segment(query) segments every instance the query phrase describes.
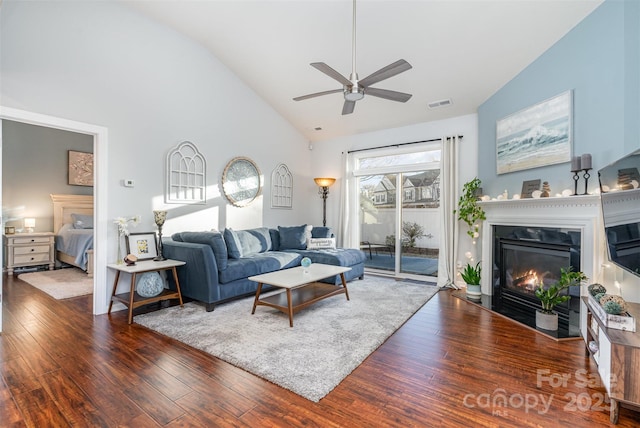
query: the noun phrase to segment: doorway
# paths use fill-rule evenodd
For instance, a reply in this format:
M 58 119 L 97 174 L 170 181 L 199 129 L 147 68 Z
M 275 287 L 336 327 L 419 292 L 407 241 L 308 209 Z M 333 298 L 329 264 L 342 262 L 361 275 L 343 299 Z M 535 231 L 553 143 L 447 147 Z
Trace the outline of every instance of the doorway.
M 361 155 L 355 159 L 354 175 L 358 178 L 360 247 L 366 254 L 365 268 L 370 272 L 408 278 L 437 277 L 439 238 L 440 164 L 440 143 L 434 143 L 399 155 L 398 151 Z
M 107 223 L 105 217 L 105 212 L 101 207 L 106 207 L 107 179 L 106 173 L 107 133 L 106 128 L 93 125 L 6 107 L 0 106 L 0 121 L 7 120 L 92 135 L 93 139 L 94 167 L 94 206 L 96 226 L 94 230 L 94 272 L 93 314 L 102 314 L 107 312 L 108 304 L 106 261 Z M 2 310 L 0 304 L 0 333 L 2 330 Z M 1 128 L 0 128 L 0 150 L 2 141 Z M 1 219 L 3 228 L 5 219 Z

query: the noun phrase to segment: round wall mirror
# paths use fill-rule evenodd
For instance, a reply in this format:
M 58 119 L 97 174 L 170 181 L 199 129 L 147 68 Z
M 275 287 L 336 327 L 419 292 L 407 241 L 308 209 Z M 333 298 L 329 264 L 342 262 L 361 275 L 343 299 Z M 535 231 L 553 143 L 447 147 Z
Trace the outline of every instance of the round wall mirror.
M 242 207 L 246 206 L 252 202 L 260 193 L 261 187 L 261 175 L 257 166 L 251 159 L 244 157 L 236 157 L 227 164 L 223 172 L 222 181 L 223 192 L 230 203 L 235 206 Z

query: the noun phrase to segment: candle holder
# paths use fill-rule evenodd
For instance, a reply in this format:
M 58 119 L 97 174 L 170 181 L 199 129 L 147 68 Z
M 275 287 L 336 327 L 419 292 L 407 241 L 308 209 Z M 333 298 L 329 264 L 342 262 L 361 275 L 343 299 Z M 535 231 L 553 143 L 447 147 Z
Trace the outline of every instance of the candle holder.
M 575 196 L 579 194 L 577 192 L 578 188 L 578 182 L 580 178 L 578 172 L 579 174 L 580 170 L 574 170 L 576 171 L 571 171 L 574 175 L 573 174 L 574 186 L 574 192 L 572 196 Z
M 587 168 L 585 169 L 584 170 L 584 174 L 583 176 L 585 180 L 585 190 L 583 194 L 583 195 L 587 195 L 588 194 L 587 189 L 588 191 L 588 181 L 590 177 L 589 171 L 593 168 Z
M 153 260 L 156 261 L 163 261 L 167 259 L 163 256 L 162 233 L 162 228 L 166 220 L 167 211 L 157 210 L 153 210 L 154 217 L 154 221 L 158 228 L 158 234 L 157 255 Z

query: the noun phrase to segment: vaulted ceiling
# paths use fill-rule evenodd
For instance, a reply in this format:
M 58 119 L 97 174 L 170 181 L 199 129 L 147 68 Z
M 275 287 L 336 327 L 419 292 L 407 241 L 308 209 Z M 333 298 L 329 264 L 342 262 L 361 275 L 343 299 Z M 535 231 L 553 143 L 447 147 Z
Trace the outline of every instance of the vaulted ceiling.
M 401 58 L 409 62 L 413 69 L 371 86 L 413 94 L 409 102 L 401 103 L 368 96 L 356 103 L 354 114 L 342 115 L 343 95 L 338 93 L 296 102 L 291 98 L 311 93 L 341 88 L 340 83 L 308 65 L 313 62 L 324 62 L 348 78 L 352 63 L 352 2 L 348 0 L 268 0 L 256 1 L 200 0 L 130 1 L 122 0 L 124 4 L 170 27 L 202 44 L 279 113 L 311 141 L 321 140 L 475 113 L 480 105 L 574 27 L 600 4 L 603 0 L 358 0 L 357 5 L 356 69 L 360 79 Z M 451 105 L 433 109 L 427 107 L 430 102 L 451 99 Z

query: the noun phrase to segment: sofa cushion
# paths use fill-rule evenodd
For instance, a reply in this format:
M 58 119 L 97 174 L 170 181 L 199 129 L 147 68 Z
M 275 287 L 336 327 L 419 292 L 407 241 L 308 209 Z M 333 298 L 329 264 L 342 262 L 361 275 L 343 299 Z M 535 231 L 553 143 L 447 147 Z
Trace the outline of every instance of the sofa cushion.
M 252 255 L 239 259 L 231 259 L 229 260 L 227 269 L 219 273 L 219 279 L 221 283 L 228 283 L 235 280 L 242 279 L 255 275 L 271 272 L 299 265 L 302 256 L 292 252 L 276 252 L 271 251 Z
M 298 226 L 288 227 L 278 226 L 279 236 L 279 250 L 299 250 L 306 249 L 307 233 L 307 225 Z
M 276 229 L 269 229 L 269 233 L 271 238 L 272 244 L 272 251 L 277 251 L 279 250 L 280 244 L 279 231 Z
M 193 243 L 205 244 L 210 246 L 213 251 L 219 271 L 221 271 L 227 268 L 228 258 L 227 248 L 222 233 L 215 231 L 209 232 L 183 232 L 172 235 L 172 239 L 175 241 Z
M 234 231 L 237 238 L 240 244 L 242 257 L 245 257 L 249 255 L 265 252 L 271 250 L 272 245 L 268 227 L 264 227 L 262 228 L 258 228 L 238 231 Z
M 320 263 L 332 265 L 350 267 L 362 263 L 366 260 L 366 256 L 363 251 L 356 249 L 337 248 L 337 249 L 304 250 L 289 250 L 299 254 L 303 257 L 309 257 L 313 263 Z
M 226 228 L 223 233 L 228 253 L 229 258 L 238 259 L 242 257 L 242 247 L 239 239 L 235 231 L 230 228 Z
M 311 233 L 311 238 L 331 238 L 332 236 L 332 229 L 329 227 L 322 227 L 316 226 L 312 228 Z

